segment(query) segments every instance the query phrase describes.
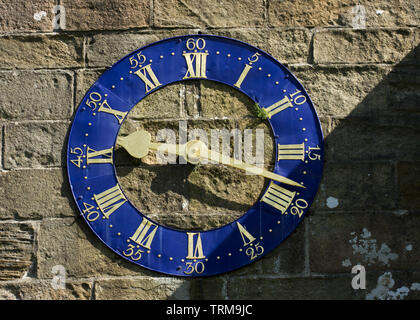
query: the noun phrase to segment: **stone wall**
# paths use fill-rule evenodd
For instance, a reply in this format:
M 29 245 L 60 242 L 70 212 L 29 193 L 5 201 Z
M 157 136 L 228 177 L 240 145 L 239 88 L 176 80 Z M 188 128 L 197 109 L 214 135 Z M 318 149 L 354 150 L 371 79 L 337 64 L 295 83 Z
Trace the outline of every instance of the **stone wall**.
M 420 7 L 417 1 L 401 0 L 290 1 L 286 0 L 202 0 L 87 0 L 0 0 L 0 298 L 9 299 L 367 299 L 420 298 L 420 152 L 419 22 Z M 290 69 L 308 90 L 322 123 L 326 146 L 324 177 L 310 213 L 292 236 L 260 261 L 231 273 L 204 279 L 189 279 L 170 277 L 139 268 L 120 258 L 98 240 L 78 214 L 69 189 L 66 170 L 66 139 L 73 114 L 84 94 L 104 70 L 134 49 L 167 37 L 199 32 L 226 36 L 242 40 L 267 51 Z M 242 212 L 259 193 L 249 192 L 257 182 L 239 183 L 231 172 L 219 167 L 180 168 L 167 182 L 168 167 L 156 165 L 153 157 L 142 163 L 133 163 L 122 151 L 118 151 L 118 174 L 135 202 L 151 215 L 170 225 L 213 227 L 231 218 L 222 212 L 224 207 L 233 216 Z M 144 126 L 154 129 L 177 126 L 178 120 L 189 120 L 189 125 L 207 129 L 220 126 L 247 128 L 253 120 L 249 111 L 249 101 L 226 87 L 203 81 L 170 86 L 138 105 L 125 123 L 125 131 Z M 366 270 L 366 290 L 352 288 L 352 266 L 362 264 Z M 55 281 L 62 265 L 66 278 L 66 288 L 57 288 Z M 219 104 L 231 105 L 236 111 L 220 114 Z M 163 100 L 165 107 L 158 116 L 152 111 Z M 230 189 L 232 185 L 244 192 L 239 196 Z M 208 188 L 215 201 L 208 201 Z M 139 184 L 139 175 L 146 183 Z

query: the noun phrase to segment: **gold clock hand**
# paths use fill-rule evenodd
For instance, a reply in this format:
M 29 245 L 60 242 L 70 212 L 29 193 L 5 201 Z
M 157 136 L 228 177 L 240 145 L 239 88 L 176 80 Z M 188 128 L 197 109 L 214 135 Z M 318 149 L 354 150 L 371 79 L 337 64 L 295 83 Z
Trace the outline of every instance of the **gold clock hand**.
M 259 167 L 249 164 L 243 162 L 237 159 L 232 158 L 224 155 L 215 151 L 208 149 L 204 143 L 200 141 L 196 140 L 191 148 L 200 149 L 199 154 L 194 153 L 194 149 L 190 152 L 189 152 L 187 143 L 187 155 L 191 153 L 196 157 L 203 159 L 211 160 L 239 169 L 244 170 L 247 172 L 262 176 L 266 178 L 290 185 L 304 188 L 306 188 L 299 183 L 287 178 Z
M 189 163 L 197 164 L 201 159 L 205 159 L 214 161 L 255 174 L 283 183 L 294 186 L 304 188 L 301 184 L 285 177 L 250 164 L 245 163 L 236 159 L 228 157 L 215 151 L 208 149 L 202 141 L 196 140 L 192 140 L 185 144 L 176 144 L 154 143 L 151 142 L 151 135 L 147 131 L 141 130 L 132 133 L 125 137 L 119 137 L 117 140 L 117 144 L 125 148 L 130 155 L 136 158 L 142 158 L 146 156 L 149 150 L 164 150 L 170 153 L 185 157 Z

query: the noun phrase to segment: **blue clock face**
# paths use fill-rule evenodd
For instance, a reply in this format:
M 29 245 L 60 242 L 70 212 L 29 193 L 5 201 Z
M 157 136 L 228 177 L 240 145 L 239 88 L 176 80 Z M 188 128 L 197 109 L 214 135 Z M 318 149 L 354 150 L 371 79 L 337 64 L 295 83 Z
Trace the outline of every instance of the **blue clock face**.
M 268 54 L 257 48 L 237 40 L 211 35 L 188 35 L 163 40 L 138 49 L 117 62 L 100 77 L 86 93 L 76 112 L 69 136 L 67 151 L 67 164 L 70 186 L 79 211 L 96 236 L 118 255 L 139 266 L 163 273 L 178 276 L 210 276 L 234 270 L 256 261 L 275 248 L 293 232 L 304 218 L 313 201 L 321 179 L 324 153 L 323 137 L 320 123 L 313 105 L 306 91 L 290 71 Z M 271 126 L 275 144 L 275 165 L 273 171 L 261 169 L 258 173 L 268 179 L 267 187 L 254 205 L 238 219 L 219 228 L 204 231 L 174 229 L 160 224 L 146 216 L 128 200 L 117 178 L 114 162 L 114 150 L 118 142 L 136 157 L 141 157 L 152 149 L 152 144 L 144 132 L 132 135 L 130 141 L 117 140 L 121 125 L 133 107 L 152 92 L 172 83 L 202 79 L 222 83 L 242 92 L 254 101 Z M 238 174 L 243 174 L 244 167 L 237 167 Z

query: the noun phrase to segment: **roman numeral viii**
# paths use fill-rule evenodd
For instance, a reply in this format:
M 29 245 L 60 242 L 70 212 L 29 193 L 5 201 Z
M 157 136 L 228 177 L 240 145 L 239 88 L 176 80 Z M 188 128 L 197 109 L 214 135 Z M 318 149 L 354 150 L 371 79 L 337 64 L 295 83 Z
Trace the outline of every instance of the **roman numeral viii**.
M 105 218 L 107 218 L 127 201 L 118 185 L 114 186 L 98 194 L 94 194 L 93 196 L 99 208 L 103 214 Z
M 276 184 L 271 181 L 269 187 L 263 196 L 261 200 L 262 201 L 272 206 L 277 209 L 283 213 L 285 212 L 291 203 L 294 197 L 296 192 L 293 192 L 282 187 Z

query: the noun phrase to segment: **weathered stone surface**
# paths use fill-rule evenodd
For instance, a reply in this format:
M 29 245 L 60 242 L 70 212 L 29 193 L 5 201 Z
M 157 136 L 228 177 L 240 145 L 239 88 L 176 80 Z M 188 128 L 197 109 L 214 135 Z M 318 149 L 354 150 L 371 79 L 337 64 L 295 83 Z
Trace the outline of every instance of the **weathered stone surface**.
M 261 259 L 262 274 L 291 274 L 293 275 L 305 273 L 305 241 L 306 237 L 305 226 L 307 222 L 305 219 L 304 222 L 299 225 L 291 235 L 287 238 L 275 249 Z
M 83 66 L 83 39 L 74 36 L 54 35 L 34 35 L 16 36 L 9 35 L 0 37 L 0 68 L 9 69 L 47 68 L 64 68 L 79 67 Z
M 53 287 L 52 280 L 32 280 L 22 281 L 18 283 L 11 283 L 0 285 L 0 289 L 4 288 L 3 290 L 9 294 L 7 300 L 11 299 L 26 300 L 90 300 L 92 288 L 93 287 L 91 281 L 77 280 L 70 280 L 66 278 L 65 281 L 65 289 Z
M 151 219 L 163 225 L 173 228 L 181 230 L 209 230 L 217 228 L 225 225 L 234 220 L 242 215 L 242 213 L 231 213 L 227 214 L 222 212 L 218 213 L 209 214 L 198 212 L 188 212 L 185 211 L 181 212 L 172 212 L 169 214 L 156 214 L 148 215 Z M 185 202 L 185 208 L 187 209 L 188 202 Z
M 172 211 L 182 211 L 187 196 L 185 188 L 186 170 L 186 166 L 178 165 L 165 165 L 161 166 L 144 166 L 135 168 L 117 167 L 117 174 L 119 178 L 120 185 L 126 194 L 128 199 L 142 212 L 147 213 L 168 213 Z
M 281 300 L 283 299 L 288 300 L 333 300 L 362 299 L 361 293 L 351 288 L 351 273 L 345 276 L 330 278 L 317 277 L 299 278 L 277 278 L 269 277 L 247 278 L 237 277 L 228 279 L 227 284 L 227 295 L 229 299 L 238 300 L 244 299 Z
M 372 161 L 368 162 L 341 162 L 327 162 L 324 168 L 322 181 L 313 204 L 313 209 L 326 210 L 333 212 L 342 211 L 369 210 L 392 210 L 397 208 L 397 199 L 395 179 L 395 169 L 392 163 L 383 162 L 381 163 Z
M 56 1 L 50 0 L 35 0 L 30 2 L 23 0 L 17 0 L 13 1 L 0 3 L 0 32 L 17 32 L 40 31 L 53 31 L 53 7 Z
M 43 220 L 40 224 L 38 235 L 37 262 L 37 277 L 40 279 L 52 279 L 54 275 L 52 268 L 57 265 L 62 265 L 65 269 L 67 277 L 80 278 L 98 276 L 105 276 L 146 275 L 155 274 L 150 271 L 139 267 L 121 258 L 100 241 L 82 219 L 78 220 L 69 218 L 65 219 L 53 219 Z
M 398 187 L 399 193 L 398 202 L 399 208 L 404 209 L 412 209 L 416 210 L 420 209 L 420 182 L 418 178 L 420 174 L 420 166 L 419 162 L 407 162 L 403 161 L 398 163 L 397 167 Z
M 238 120 L 238 127 L 244 134 L 245 130 L 252 129 L 252 145 L 248 146 L 252 148 L 252 153 L 251 157 L 257 156 L 256 152 L 257 148 L 257 130 L 263 130 L 264 135 L 264 139 L 263 143 L 264 147 L 264 160 L 262 164 L 266 169 L 274 165 L 275 159 L 275 152 L 276 148 L 272 129 L 268 121 L 259 119 L 260 118 L 253 117 L 248 119 Z M 244 140 L 244 146 L 245 144 L 245 138 Z M 245 152 L 244 154 L 244 160 L 245 158 Z M 255 158 L 255 164 L 257 161 Z M 261 141 L 258 142 L 261 143 Z
M 246 95 L 226 85 L 210 81 L 200 81 L 200 97 L 199 102 L 201 114 L 203 118 L 213 119 L 255 117 L 254 108 L 254 102 Z
M 189 299 L 189 283 L 185 280 L 170 278 L 145 278 L 138 279 L 118 279 L 100 280 L 95 283 L 95 299 L 98 300 L 184 300 Z
M 419 8 L 417 3 L 409 0 L 393 0 L 359 1 L 355 0 L 335 1 L 310 1 L 300 0 L 296 1 L 270 0 L 268 10 L 268 19 L 270 24 L 276 26 L 306 26 L 310 27 L 335 25 L 358 27 L 379 27 L 377 26 L 392 27 L 406 25 L 419 25 L 419 19 L 417 12 Z
M 221 300 L 225 299 L 225 280 L 220 277 L 213 277 L 209 278 L 197 278 L 189 280 L 190 286 L 190 300 Z
M 349 117 L 345 119 L 333 119 L 331 131 L 325 141 L 327 149 L 326 156 L 327 160 L 343 161 L 354 160 L 392 160 L 403 159 L 409 161 L 419 159 L 420 154 L 419 141 L 418 117 L 414 114 L 410 114 L 410 117 L 402 115 L 393 117 L 380 116 L 372 117 Z
M 88 39 L 86 47 L 87 47 L 87 62 L 90 67 L 106 67 L 110 66 L 131 52 L 139 48 L 156 41 L 175 36 L 196 33 L 197 31 L 185 29 L 180 30 L 176 29 L 172 30 L 157 31 L 152 33 L 130 33 L 121 33 L 99 34 L 95 35 Z
M 67 179 L 67 173 L 62 169 L 32 169 L 28 170 L 20 170 L 4 172 L 0 173 L 0 190 L 2 190 L 0 197 L 0 219 L 9 219 L 17 217 L 30 220 L 50 217 L 75 216 L 76 214 L 75 208 Z
M 313 44 L 314 63 L 391 63 L 400 62 L 413 48 L 413 44 L 412 40 L 413 36 L 411 29 L 369 29 L 363 30 L 341 29 L 326 29 L 317 31 L 314 35 Z
M 3 124 L 4 123 L 0 122 L 0 141 L 3 141 L 3 135 L 4 129 Z M 0 159 L 4 159 L 3 156 L 3 142 L 0 147 Z M 0 169 L 3 169 L 3 161 L 0 161 Z M 1 191 L 1 187 L 0 185 L 0 189 Z
M 156 119 L 161 118 L 166 119 L 175 118 L 179 118 L 183 107 L 182 98 L 185 91 L 185 84 L 175 83 L 160 89 L 147 96 L 131 109 L 130 113 L 128 114 L 128 118 L 133 119 L 140 119 L 149 118 Z
M 76 71 L 75 78 L 75 101 L 76 103 L 75 108 L 77 108 L 81 102 L 83 98 L 91 86 L 95 83 L 105 70 L 106 69 L 82 69 Z
M 67 132 L 69 129 L 69 123 L 65 122 L 30 122 L 28 123 L 9 123 L 5 129 L 5 138 L 6 146 L 4 151 L 5 165 L 5 169 L 46 166 L 50 167 L 55 166 L 64 166 L 64 161 L 66 149 L 65 140 Z
M 22 223 L 13 223 L 5 222 L 0 224 L 0 280 L 3 281 L 17 279 L 21 278 L 30 271 L 34 256 L 34 229 L 30 224 Z
M 366 290 L 363 290 L 364 295 L 364 299 L 369 300 L 418 300 L 420 297 L 420 288 L 417 286 L 420 281 L 420 274 L 416 271 L 373 271 L 366 268 Z
M 9 72 L 0 72 L 0 118 L 14 120 L 32 120 L 43 119 L 47 120 L 58 119 L 67 119 L 71 116 L 73 104 L 73 96 L 72 92 L 73 74 L 66 72 L 42 72 L 11 71 Z
M 379 112 L 384 113 L 388 110 L 392 96 L 389 84 L 386 79 L 392 69 L 389 67 L 367 66 L 319 66 L 315 67 L 311 66 L 298 66 L 290 68 L 308 92 L 319 116 L 328 116 L 369 115 Z
M 229 37 L 243 41 L 267 52 L 282 63 L 302 63 L 308 61 L 310 43 L 311 39 L 311 34 L 307 29 L 301 28 L 288 28 L 284 29 L 272 28 L 260 28 L 256 29 L 246 28 L 236 28 L 238 29 L 216 30 L 212 31 L 213 34 Z
M 132 28 L 147 27 L 150 23 L 150 1 L 146 0 L 125 0 L 114 2 L 91 0 L 86 1 L 80 0 L 63 0 L 59 3 L 65 8 L 65 30 L 72 31 L 103 30 L 126 29 Z
M 256 175 L 248 175 L 236 169 L 218 165 L 205 165 L 201 166 L 196 166 L 188 176 L 188 185 L 189 199 L 188 210 L 191 212 L 203 213 L 212 212 L 222 212 L 232 216 L 232 221 L 238 217 L 234 212 L 244 213 L 258 200 L 261 193 L 263 192 L 265 184 L 264 178 Z
M 13 293 L 9 291 L 4 289 L 0 289 L 0 300 L 17 300 L 17 298 Z
M 160 27 L 207 27 L 211 28 L 226 27 L 236 27 L 240 26 L 253 27 L 262 25 L 264 17 L 264 3 L 262 0 L 254 1 L 245 0 L 240 2 L 234 1 L 225 1 L 216 3 L 209 0 L 199 2 L 191 0 L 184 1 L 178 0 L 159 0 L 154 2 L 154 25 Z
M 398 211 L 392 212 L 357 212 L 334 214 L 314 214 L 309 217 L 310 226 L 309 243 L 310 267 L 311 272 L 332 273 L 342 272 L 349 273 L 354 265 L 359 264 L 365 266 L 366 270 L 418 270 L 420 262 L 420 257 L 417 249 L 419 245 L 418 229 L 420 224 L 420 217 L 415 214 L 402 214 Z

